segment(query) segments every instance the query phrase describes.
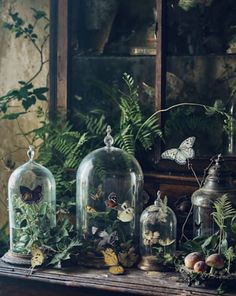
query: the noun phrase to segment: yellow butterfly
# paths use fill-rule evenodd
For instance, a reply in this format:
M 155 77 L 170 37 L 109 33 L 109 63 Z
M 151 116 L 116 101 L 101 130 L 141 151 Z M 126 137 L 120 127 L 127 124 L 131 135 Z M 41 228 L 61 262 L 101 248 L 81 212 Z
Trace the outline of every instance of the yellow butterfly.
M 93 200 L 97 201 L 95 200 L 99 200 L 103 197 L 104 193 L 102 189 L 102 184 L 100 184 L 97 188 L 97 190 L 95 194 L 90 194 L 90 196 Z
M 120 264 L 119 266 L 119 261 L 117 256 L 113 249 L 109 248 L 108 248 L 104 251 L 102 251 L 104 257 L 104 261 L 107 266 L 109 266 L 109 272 L 113 274 L 114 275 L 119 275 L 124 273 L 124 269 Z
M 86 208 L 87 213 L 93 214 L 91 213 L 96 213 L 96 210 L 92 207 L 87 205 Z
M 40 266 L 44 263 L 45 257 L 43 251 L 38 247 L 34 245 L 31 248 L 31 256 L 32 254 L 31 261 L 31 266 L 30 270 L 29 275 L 31 275 L 35 267 Z

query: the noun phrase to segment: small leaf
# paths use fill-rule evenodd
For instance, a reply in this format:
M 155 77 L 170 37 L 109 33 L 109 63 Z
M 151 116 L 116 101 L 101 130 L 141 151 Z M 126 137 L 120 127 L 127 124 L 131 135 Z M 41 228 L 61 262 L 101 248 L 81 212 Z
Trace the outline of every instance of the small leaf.
M 15 120 L 16 119 L 20 116 L 27 113 L 28 112 L 19 112 L 17 113 L 11 113 L 5 114 L 2 116 L 0 118 L 1 119 Z
M 37 95 L 38 94 L 43 94 L 47 92 L 48 92 L 48 88 L 46 87 L 41 87 L 39 88 L 35 88 L 33 92 L 35 92 L 33 93 Z
M 47 101 L 47 97 L 45 95 L 41 94 L 36 94 L 37 99 L 43 101 Z
M 27 83 L 24 81 L 18 81 L 19 84 L 24 85 Z
M 18 31 L 17 31 L 15 35 L 15 38 L 19 38 L 23 33 L 24 32 Z
M 23 108 L 26 110 L 27 110 L 33 105 L 36 103 L 36 97 L 33 95 L 29 97 L 28 98 L 23 100 L 22 103 Z
M 18 93 L 19 98 L 27 98 L 28 96 L 28 91 L 26 87 L 22 87 L 19 91 L 19 95 Z
M 227 239 L 223 239 L 225 240 L 222 240 L 220 248 L 222 254 L 225 254 L 227 252 L 228 248 L 228 243 Z

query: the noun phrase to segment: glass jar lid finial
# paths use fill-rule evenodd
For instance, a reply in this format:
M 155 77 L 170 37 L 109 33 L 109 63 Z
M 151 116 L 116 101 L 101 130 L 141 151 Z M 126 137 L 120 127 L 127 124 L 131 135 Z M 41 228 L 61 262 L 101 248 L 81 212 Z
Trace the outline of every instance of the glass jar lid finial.
M 113 146 L 114 141 L 113 137 L 111 135 L 111 130 L 112 132 L 111 127 L 112 126 L 108 125 L 106 130 L 107 134 L 104 139 L 104 142 L 107 148 L 111 148 L 112 144 Z
M 29 159 L 29 161 L 33 161 L 33 160 L 35 153 L 34 147 L 31 145 L 30 144 L 28 151 L 27 150 L 27 155 Z

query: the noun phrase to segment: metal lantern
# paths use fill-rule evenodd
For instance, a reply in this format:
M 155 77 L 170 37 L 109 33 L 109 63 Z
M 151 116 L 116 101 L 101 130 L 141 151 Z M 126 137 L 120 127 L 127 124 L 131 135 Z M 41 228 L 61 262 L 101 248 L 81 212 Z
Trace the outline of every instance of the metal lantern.
M 111 248 L 119 255 L 119 260 L 124 267 L 129 267 L 134 264 L 137 259 L 137 250 L 139 230 L 139 220 L 143 205 L 142 191 L 143 185 L 143 174 L 140 166 L 138 162 L 134 157 L 123 150 L 113 146 L 113 139 L 111 135 L 111 129 L 109 125 L 107 129 L 107 134 L 104 140 L 105 147 L 93 151 L 84 158 L 79 167 L 77 173 L 77 198 L 76 202 L 77 210 L 76 216 L 77 228 L 80 238 L 85 241 L 86 245 L 85 249 L 84 264 L 98 267 L 104 264 L 102 253 L 107 248 Z M 83 264 L 82 260 L 79 261 Z
M 232 184 L 231 173 L 227 167 L 225 166 L 224 161 L 221 155 L 218 155 L 217 159 L 216 159 L 214 164 L 210 168 L 203 187 L 197 190 L 192 194 L 193 214 L 193 233 L 194 237 L 199 236 L 207 236 L 213 234 L 215 231 L 214 227 L 213 218 L 211 214 L 213 210 L 213 205 L 216 200 L 220 197 L 225 194 L 226 194 L 234 207 L 236 207 L 236 187 Z
M 27 153 L 29 161 L 16 169 L 11 175 L 9 179 L 8 186 L 9 221 L 10 239 L 10 249 L 2 258 L 5 262 L 15 264 L 30 265 L 31 253 L 32 248 L 35 243 L 47 236 L 48 232 L 52 228 L 56 226 L 56 189 L 54 177 L 48 169 L 39 164 L 34 161 L 34 151 L 31 145 Z

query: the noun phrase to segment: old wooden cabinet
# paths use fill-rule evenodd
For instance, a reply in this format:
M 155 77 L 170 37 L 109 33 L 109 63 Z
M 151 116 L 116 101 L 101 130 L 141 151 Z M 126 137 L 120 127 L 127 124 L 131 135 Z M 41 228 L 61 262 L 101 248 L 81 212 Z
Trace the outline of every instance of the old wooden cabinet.
M 154 108 L 158 110 L 170 105 L 167 100 L 168 84 L 168 79 L 174 79 L 174 85 L 178 88 L 179 77 L 175 77 L 179 70 L 192 63 L 188 61 L 197 61 L 196 64 L 203 63 L 202 59 L 203 53 L 193 52 L 184 52 L 181 57 L 177 49 L 181 40 L 176 39 L 176 45 L 171 43 L 175 23 L 172 19 L 176 21 L 176 25 L 181 30 L 181 21 L 191 21 L 191 15 L 196 22 L 202 18 L 200 13 L 199 19 L 193 16 L 196 11 L 190 12 L 190 17 L 185 15 L 176 4 L 179 1 L 164 1 L 160 0 L 152 1 L 138 1 L 135 10 L 131 0 L 126 8 L 130 10 L 131 14 L 121 15 L 122 22 L 128 15 L 134 23 L 133 15 L 137 16 L 137 12 L 140 7 L 144 8 L 150 4 L 155 11 L 156 49 L 156 55 L 153 51 L 152 45 L 138 46 L 127 45 L 122 39 L 108 43 L 110 47 L 106 44 L 100 45 L 93 43 L 100 33 L 95 30 L 98 20 L 92 24 L 86 24 L 84 17 L 85 12 L 80 13 L 82 1 L 51 0 L 51 17 L 52 21 L 51 32 L 50 84 L 51 94 L 50 102 L 52 115 L 54 110 L 58 109 L 70 110 L 70 114 L 74 112 L 75 97 L 80 101 L 85 97 L 94 96 L 92 84 L 86 84 L 86 80 L 101 78 L 111 84 L 125 71 L 131 71 L 140 83 L 146 80 L 151 86 L 155 87 Z M 157 189 L 161 190 L 163 194 L 168 196 L 172 207 L 178 216 L 179 230 L 190 208 L 190 197 L 192 193 L 198 186 L 190 170 L 185 166 L 181 166 L 172 161 L 160 159 L 161 150 L 165 148 L 164 143 L 160 141 L 156 146 L 156 150 L 152 155 L 149 162 L 145 167 L 145 188 L 151 198 L 155 198 Z M 209 163 L 209 157 L 214 156 L 210 152 L 209 155 L 200 154 L 191 162 L 200 178 Z M 235 174 L 236 164 L 235 155 L 225 157 L 226 162 Z M 168 120 L 168 116 L 162 114 L 158 116 L 162 126 Z M 217 55 L 206 53 L 204 59 L 217 59 Z M 124 29 L 121 21 L 115 33 L 119 35 Z M 168 75 L 169 71 L 173 71 L 173 63 L 177 63 L 178 67 L 175 74 Z M 96 7 L 95 11 L 90 16 L 90 21 L 97 17 L 95 12 L 100 8 Z M 144 51 L 136 55 L 132 54 L 132 50 L 140 50 Z M 225 55 L 225 58 L 234 59 L 233 55 Z M 173 15 L 173 9 L 179 9 L 177 14 Z M 91 10 L 92 0 L 88 4 Z M 83 25 L 88 29 L 82 31 Z M 118 47 L 120 41 L 123 46 Z M 148 13 L 153 14 L 150 8 Z M 185 28 L 187 23 L 182 23 Z M 178 130 L 173 134 L 178 135 Z M 133 23 L 127 23 L 132 27 Z M 204 139 L 209 138 L 205 134 Z M 217 130 L 221 132 L 221 127 Z M 169 53 L 173 56 L 168 57 Z

